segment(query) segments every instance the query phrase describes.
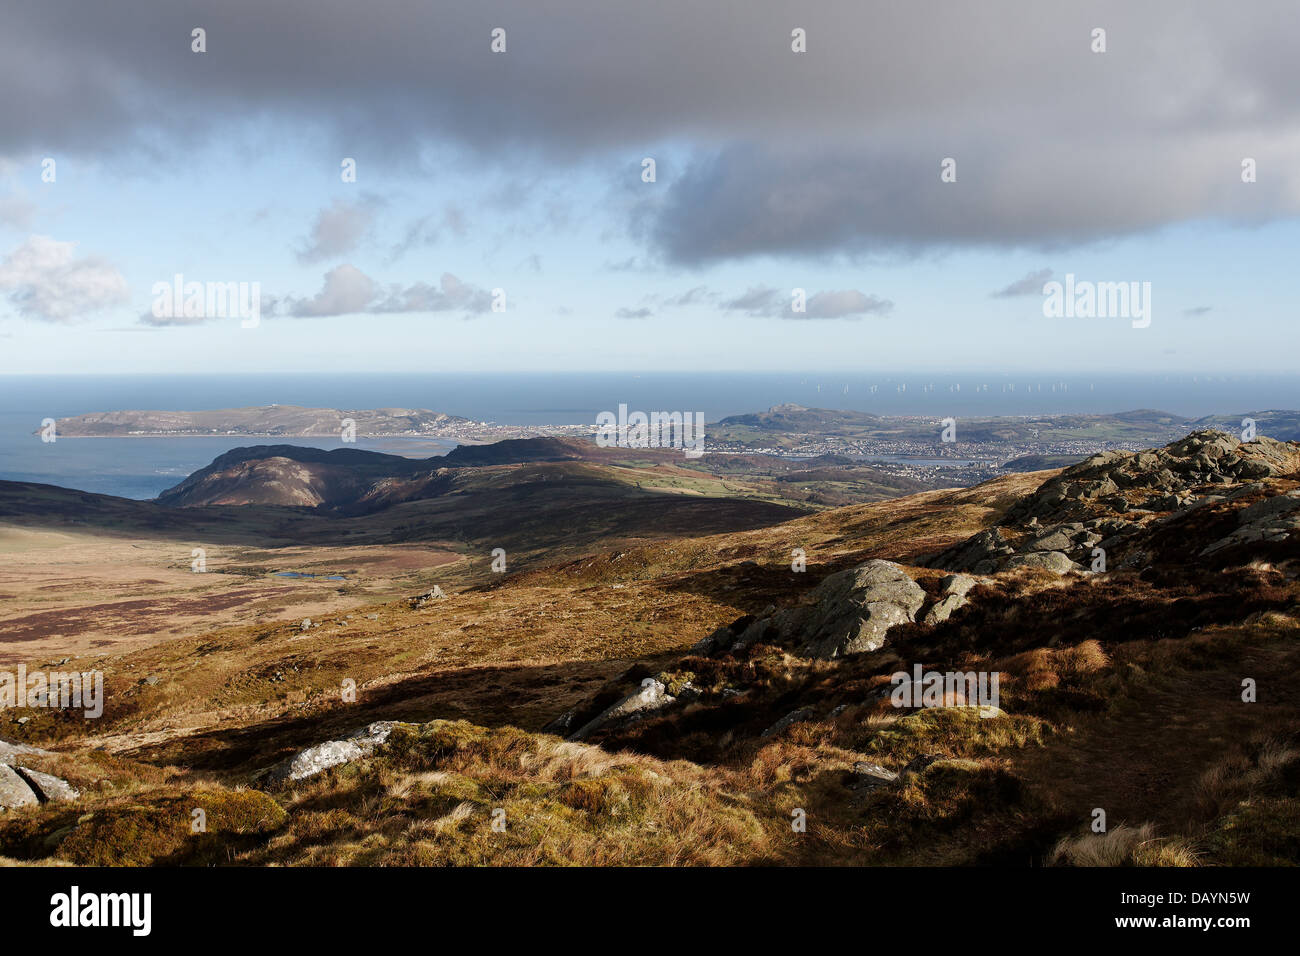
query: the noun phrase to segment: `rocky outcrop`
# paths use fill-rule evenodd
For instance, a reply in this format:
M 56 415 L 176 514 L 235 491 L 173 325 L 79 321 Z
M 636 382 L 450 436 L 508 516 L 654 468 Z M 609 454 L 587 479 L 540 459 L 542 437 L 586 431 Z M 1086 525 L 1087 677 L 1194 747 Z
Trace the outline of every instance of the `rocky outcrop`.
M 940 598 L 929 608 L 923 619 L 923 624 L 932 625 L 947 620 L 953 612 L 968 603 L 967 593 L 978 583 L 975 578 L 962 574 L 954 574 L 943 577 L 940 582 Z
M 802 649 L 808 656 L 824 659 L 877 650 L 885 644 L 888 632 L 894 625 L 912 622 L 926 599 L 925 593 L 899 565 L 887 561 L 873 560 L 857 568 L 829 576 L 813 592 L 814 604 L 803 615 L 788 611 L 792 625 L 799 627 L 804 637 Z
M 886 643 L 888 632 L 894 625 L 913 622 L 927 595 L 898 564 L 882 560 L 872 560 L 855 568 L 829 575 L 813 591 L 808 604 L 779 611 L 769 607 L 761 616 L 746 616 L 695 644 L 693 651 L 700 654 L 743 650 L 759 640 L 795 646 L 804 656 L 825 659 L 878 650 Z
M 610 724 L 630 719 L 635 719 L 668 706 L 675 702 L 676 698 L 666 692 L 665 685 L 657 680 L 647 679 L 639 690 L 607 708 L 566 738 L 571 741 L 581 741 L 596 730 Z
M 24 765 L 28 758 L 52 756 L 51 752 L 27 745 L 0 739 L 0 811 L 55 801 L 73 800 L 80 796 L 79 792 L 64 780 L 53 775 L 34 770 Z
M 10 765 L 21 762 L 20 758 L 24 756 L 50 756 L 51 752 L 27 745 L 8 741 L 0 738 L 0 764 Z
M 430 590 L 409 599 L 408 603 L 411 609 L 418 610 L 423 608 L 431 603 L 444 599 L 446 596 L 439 586 L 436 586 Z
M 1231 490 L 1259 480 L 1294 474 L 1300 467 L 1300 446 L 1263 437 L 1246 443 L 1220 431 L 1197 431 L 1160 449 L 1136 452 L 1110 451 L 1095 455 L 1050 479 L 1009 510 L 997 528 L 986 529 L 930 560 L 928 566 L 983 574 L 1018 568 L 1036 568 L 1059 574 L 1092 569 L 1095 547 L 1107 552 L 1111 566 L 1120 566 L 1113 553 L 1149 527 L 1184 512 L 1224 498 Z M 1205 549 L 1204 555 L 1235 544 L 1283 538 L 1296 528 L 1289 504 L 1270 505 L 1248 518 L 1244 515 L 1240 531 Z M 1128 563 L 1141 565 L 1143 555 L 1137 552 Z
M 351 733 L 340 739 L 327 741 L 305 749 L 274 766 L 267 774 L 267 783 L 274 785 L 306 779 L 332 767 L 351 762 L 371 755 L 377 747 L 386 742 L 396 724 L 392 721 L 378 721 Z
M 37 805 L 40 801 L 34 790 L 12 767 L 6 764 L 0 764 L 0 810 L 8 810 L 20 807 Z
M 33 770 L 26 767 L 15 767 L 14 770 L 23 777 L 41 802 L 64 802 L 74 800 L 80 796 L 79 792 L 64 780 L 56 776 Z
M 1241 510 L 1238 515 L 1239 527 L 1228 535 L 1208 545 L 1201 551 L 1201 555 L 1210 555 L 1229 547 L 1269 541 L 1283 541 L 1293 533 L 1300 532 L 1300 490 L 1293 490 L 1288 492 L 1259 500 Z

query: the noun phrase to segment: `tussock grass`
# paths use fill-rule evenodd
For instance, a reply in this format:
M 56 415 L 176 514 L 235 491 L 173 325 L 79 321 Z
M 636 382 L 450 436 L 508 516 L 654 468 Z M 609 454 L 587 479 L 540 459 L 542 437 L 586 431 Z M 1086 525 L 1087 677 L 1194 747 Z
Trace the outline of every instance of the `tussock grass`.
M 1158 866 L 1190 867 L 1199 865 L 1201 859 L 1193 846 L 1177 838 L 1157 838 L 1152 824 L 1144 823 L 1134 828 L 1121 824 L 1111 828 L 1105 833 L 1062 838 L 1057 844 L 1049 859 L 1049 865 L 1060 866 L 1101 867 L 1137 866 L 1153 867 Z

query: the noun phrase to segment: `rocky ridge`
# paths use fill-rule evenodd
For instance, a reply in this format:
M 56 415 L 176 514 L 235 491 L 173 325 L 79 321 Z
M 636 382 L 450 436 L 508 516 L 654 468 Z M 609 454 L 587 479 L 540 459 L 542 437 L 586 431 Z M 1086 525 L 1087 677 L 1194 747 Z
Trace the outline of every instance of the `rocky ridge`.
M 1205 556 L 1238 544 L 1284 540 L 1300 529 L 1300 499 L 1294 489 L 1266 489 L 1260 482 L 1296 474 L 1300 467 L 1300 447 L 1264 437 L 1246 443 L 1220 431 L 1199 431 L 1155 450 L 1136 452 L 1105 451 L 1053 477 L 1008 511 L 998 525 L 980 532 L 926 562 L 931 567 L 985 574 L 1018 568 L 1036 568 L 1058 573 L 1141 566 L 1152 557 L 1142 541 L 1167 523 L 1180 521 L 1190 511 L 1232 501 L 1237 525 L 1199 550 Z M 1243 508 L 1234 507 L 1241 495 L 1264 494 L 1269 490 L 1279 492 Z

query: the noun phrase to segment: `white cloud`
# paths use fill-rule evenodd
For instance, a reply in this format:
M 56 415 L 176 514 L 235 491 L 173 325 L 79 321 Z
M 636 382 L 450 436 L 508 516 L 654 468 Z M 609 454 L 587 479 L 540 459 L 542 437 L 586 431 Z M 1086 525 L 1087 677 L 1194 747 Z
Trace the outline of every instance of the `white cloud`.
M 289 299 L 286 310 L 289 315 L 302 318 L 323 317 L 357 313 L 382 314 L 458 311 L 470 313 L 483 313 L 491 310 L 492 298 L 489 292 L 464 282 L 451 273 L 443 273 L 437 286 L 424 282 L 416 282 L 407 286 L 395 285 L 385 288 L 352 265 L 344 264 L 326 273 L 323 289 L 311 299 Z
M 8 255 L 0 266 L 0 289 L 20 314 L 26 317 L 48 322 L 70 322 L 91 313 L 126 302 L 128 298 L 127 282 L 120 272 L 99 257 L 76 257 L 76 242 L 62 242 L 46 236 L 33 235 Z
M 723 311 L 741 311 L 751 316 L 792 320 L 811 319 L 855 319 L 865 315 L 884 315 L 892 311 L 894 302 L 856 290 L 829 290 L 816 293 L 808 298 L 803 312 L 794 312 L 791 293 L 768 287 L 754 287 L 737 297 L 723 303 L 720 307 Z
M 296 317 L 319 317 L 365 312 L 376 296 L 377 286 L 375 282 L 351 264 L 344 264 L 326 273 L 322 290 L 310 299 L 292 301 L 289 312 Z
M 298 252 L 300 262 L 310 263 L 341 256 L 353 251 L 372 225 L 380 201 L 373 197 L 368 196 L 357 202 L 336 201 L 318 213 L 310 234 Z

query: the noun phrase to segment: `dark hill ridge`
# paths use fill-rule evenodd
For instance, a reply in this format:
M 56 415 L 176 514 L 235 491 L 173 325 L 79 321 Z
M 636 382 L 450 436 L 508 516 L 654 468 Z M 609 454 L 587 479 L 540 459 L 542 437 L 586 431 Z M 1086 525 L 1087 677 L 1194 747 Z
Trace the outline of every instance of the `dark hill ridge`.
M 602 449 L 591 443 L 573 439 L 539 438 L 509 439 L 486 445 L 461 445 L 446 455 L 417 459 L 358 449 L 321 449 L 290 445 L 259 445 L 233 449 L 158 496 L 158 503 L 180 507 L 251 504 L 371 510 L 379 502 L 389 503 L 448 492 L 453 484 L 449 476 L 456 471 L 536 463 L 609 462 L 634 457 L 676 463 L 682 456 L 671 450 Z
M 591 443 L 577 440 L 545 437 L 509 439 L 485 445 L 460 445 L 445 455 L 428 461 L 447 467 L 468 467 L 543 461 L 578 460 L 595 457 L 599 449 Z

